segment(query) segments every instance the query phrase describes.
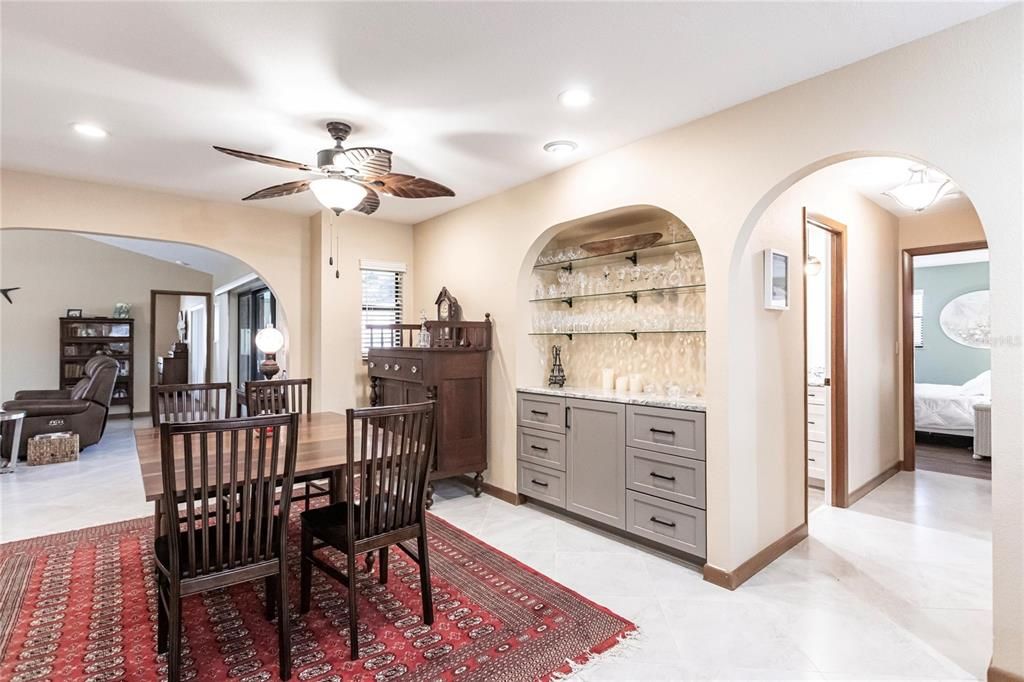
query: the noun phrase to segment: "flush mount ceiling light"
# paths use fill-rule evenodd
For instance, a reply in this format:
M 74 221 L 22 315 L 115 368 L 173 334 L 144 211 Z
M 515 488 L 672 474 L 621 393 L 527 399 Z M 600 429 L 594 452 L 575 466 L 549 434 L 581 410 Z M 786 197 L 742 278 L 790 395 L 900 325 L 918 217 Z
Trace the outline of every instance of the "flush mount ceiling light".
M 592 102 L 593 98 L 589 91 L 582 88 L 570 88 L 559 94 L 558 98 L 560 103 L 567 108 L 583 108 L 587 106 Z
M 543 147 L 544 151 L 551 153 L 568 153 L 576 150 L 578 146 L 575 142 L 568 140 L 557 140 L 546 143 Z
M 105 138 L 109 136 L 108 132 L 102 128 L 94 124 L 82 122 L 72 123 L 72 129 L 77 133 L 83 136 L 96 139 Z
M 926 167 L 911 167 L 909 170 L 910 176 L 904 183 L 883 193 L 883 195 L 891 198 L 905 208 L 918 212 L 924 211 L 938 200 L 944 193 L 952 188 L 951 180 L 937 173 L 931 173 Z
M 175 263 L 176 264 L 180 266 L 189 267 L 191 264 L 188 262 L 183 261 L 183 260 L 178 259 L 174 261 Z

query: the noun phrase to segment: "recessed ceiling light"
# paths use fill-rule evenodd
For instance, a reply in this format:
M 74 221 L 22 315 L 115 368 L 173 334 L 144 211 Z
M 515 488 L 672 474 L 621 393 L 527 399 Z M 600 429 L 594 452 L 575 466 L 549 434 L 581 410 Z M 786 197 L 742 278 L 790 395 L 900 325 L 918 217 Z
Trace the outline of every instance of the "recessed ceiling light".
M 589 91 L 581 88 L 571 88 L 561 93 L 558 98 L 562 105 L 568 108 L 582 108 L 587 106 L 591 103 L 593 98 Z
M 71 125 L 74 131 L 83 136 L 93 138 L 103 138 L 108 137 L 109 133 L 105 130 L 94 124 L 78 122 Z
M 186 267 L 189 267 L 191 264 L 182 260 L 175 260 L 174 262 L 178 265 Z
M 544 150 L 551 153 L 568 153 L 576 150 L 578 145 L 574 142 L 569 140 L 557 140 L 546 143 L 543 147 Z

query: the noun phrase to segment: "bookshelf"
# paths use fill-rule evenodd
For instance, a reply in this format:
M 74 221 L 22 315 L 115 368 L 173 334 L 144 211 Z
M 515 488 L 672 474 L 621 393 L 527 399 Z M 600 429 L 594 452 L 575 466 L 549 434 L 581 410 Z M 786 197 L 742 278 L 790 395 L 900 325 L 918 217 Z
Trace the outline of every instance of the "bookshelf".
M 107 355 L 118 362 L 119 368 L 111 404 L 128 406 L 130 418 L 134 418 L 134 320 L 130 318 L 86 317 L 61 317 L 59 321 L 60 337 L 59 375 L 61 388 L 69 389 L 75 385 L 83 375 L 85 363 L 92 357 L 99 354 Z

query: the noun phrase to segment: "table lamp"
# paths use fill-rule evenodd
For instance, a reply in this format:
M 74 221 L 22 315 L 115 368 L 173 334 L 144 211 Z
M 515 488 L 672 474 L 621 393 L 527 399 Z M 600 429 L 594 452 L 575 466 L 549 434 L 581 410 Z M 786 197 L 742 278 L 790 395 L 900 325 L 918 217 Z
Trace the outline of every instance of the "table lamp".
M 282 333 L 273 326 L 269 325 L 257 333 L 255 340 L 256 347 L 265 354 L 265 358 L 260 364 L 259 368 L 261 372 L 268 381 L 280 371 L 276 358 L 276 353 L 280 351 L 284 344 L 284 337 Z

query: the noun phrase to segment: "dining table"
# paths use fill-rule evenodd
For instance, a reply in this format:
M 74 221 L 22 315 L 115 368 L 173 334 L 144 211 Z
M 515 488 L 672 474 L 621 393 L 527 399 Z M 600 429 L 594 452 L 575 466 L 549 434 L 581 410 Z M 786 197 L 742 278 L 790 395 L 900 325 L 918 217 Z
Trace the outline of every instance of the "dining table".
M 326 411 L 299 415 L 298 441 L 295 468 L 295 480 L 329 479 L 331 483 L 330 502 L 336 502 L 342 500 L 347 462 L 346 458 L 347 422 L 345 415 Z M 154 537 L 162 536 L 168 530 L 164 520 L 166 513 L 162 503 L 164 493 L 161 460 L 160 427 L 148 427 L 135 430 L 136 447 L 143 483 L 145 499 L 154 503 Z M 184 499 L 185 485 L 183 455 L 178 453 L 176 471 L 176 487 Z M 358 458 L 360 450 L 358 446 L 360 433 L 354 434 L 357 445 L 354 450 Z M 195 480 L 199 480 L 197 471 Z

